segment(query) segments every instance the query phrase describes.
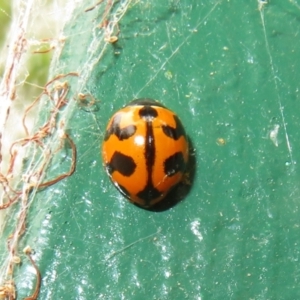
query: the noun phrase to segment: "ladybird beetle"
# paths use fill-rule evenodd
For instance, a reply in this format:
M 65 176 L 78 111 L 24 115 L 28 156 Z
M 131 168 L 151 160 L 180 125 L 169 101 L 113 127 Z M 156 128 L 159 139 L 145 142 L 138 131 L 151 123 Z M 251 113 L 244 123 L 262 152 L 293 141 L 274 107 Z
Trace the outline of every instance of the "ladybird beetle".
M 134 100 L 113 115 L 108 124 L 106 129 L 102 151 L 103 163 L 107 173 L 118 190 L 132 202 L 142 207 L 149 208 L 163 199 L 171 189 L 179 183 L 182 179 L 187 165 L 189 152 L 188 143 L 184 129 L 181 122 L 176 114 L 155 100 L 145 98 Z

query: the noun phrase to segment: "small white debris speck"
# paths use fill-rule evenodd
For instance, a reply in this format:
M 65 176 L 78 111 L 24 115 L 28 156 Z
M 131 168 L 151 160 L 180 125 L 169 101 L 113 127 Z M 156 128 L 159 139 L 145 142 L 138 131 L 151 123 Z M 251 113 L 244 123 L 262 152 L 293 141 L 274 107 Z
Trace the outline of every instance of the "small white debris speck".
M 278 132 L 280 127 L 277 123 L 274 127 L 274 129 L 270 131 L 269 137 L 276 147 L 278 147 L 278 139 L 277 141 Z

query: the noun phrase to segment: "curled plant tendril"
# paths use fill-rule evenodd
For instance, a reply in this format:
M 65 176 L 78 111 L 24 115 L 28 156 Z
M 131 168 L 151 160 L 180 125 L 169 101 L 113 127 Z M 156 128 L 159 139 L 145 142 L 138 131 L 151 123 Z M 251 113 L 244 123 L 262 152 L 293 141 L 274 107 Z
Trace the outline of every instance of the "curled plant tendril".
M 37 279 L 35 289 L 32 295 L 29 296 L 24 298 L 23 300 L 36 300 L 38 297 L 40 291 L 41 281 L 41 275 L 39 270 L 36 264 L 31 255 L 32 253 L 32 252 L 31 248 L 27 246 L 23 251 L 28 257 L 34 268 L 36 272 Z
M 18 140 L 13 143 L 10 148 L 10 160 L 6 174 L 0 173 L 0 185 L 3 191 L 2 201 L 0 204 L 0 210 L 6 209 L 16 202 L 20 202 L 20 210 L 13 233 L 8 236 L 7 243 L 7 247 L 9 254 L 9 259 L 6 270 L 6 276 L 7 280 L 0 286 L 0 299 L 11 300 L 16 299 L 15 285 L 13 280 L 14 266 L 18 263 L 17 254 L 18 244 L 20 237 L 26 232 L 26 221 L 29 205 L 29 195 L 36 190 L 51 186 L 66 178 L 74 173 L 76 166 L 77 151 L 76 146 L 69 134 L 65 130 L 65 121 L 61 117 L 61 113 L 65 106 L 69 104 L 68 94 L 70 87 L 67 81 L 59 81 L 60 79 L 79 75 L 73 72 L 66 74 L 60 74 L 48 82 L 43 89 L 43 91 L 25 111 L 23 119 L 23 124 L 27 137 Z M 31 143 L 36 146 L 35 153 L 40 153 L 39 161 L 38 165 L 32 164 L 23 176 L 19 185 L 22 185 L 14 190 L 12 187 L 12 181 L 14 173 L 15 162 L 19 153 L 19 147 L 24 147 Z M 47 120 L 36 132 L 30 135 L 26 125 L 26 116 L 33 107 L 43 96 L 46 96 L 53 105 Z M 63 147 L 66 142 L 71 149 L 71 164 L 68 171 L 59 175 L 52 179 L 42 181 L 51 160 Z M 37 299 L 39 293 L 41 281 L 41 275 L 32 257 L 30 247 L 25 252 L 35 269 L 37 274 L 37 283 L 34 293 L 30 296 L 25 298 L 25 300 L 33 300 Z M 50 138 L 57 138 L 56 144 L 49 143 Z

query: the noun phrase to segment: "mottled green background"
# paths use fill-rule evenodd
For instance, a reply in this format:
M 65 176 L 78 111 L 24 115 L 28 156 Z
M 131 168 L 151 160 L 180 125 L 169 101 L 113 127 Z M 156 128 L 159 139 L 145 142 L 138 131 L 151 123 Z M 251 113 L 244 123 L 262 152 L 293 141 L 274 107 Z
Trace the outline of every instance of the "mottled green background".
M 35 258 L 42 274 L 41 299 L 282 299 L 300 299 L 300 274 L 299 255 L 300 222 L 299 213 L 300 114 L 299 91 L 300 65 L 300 1 L 273 0 L 259 9 L 258 2 L 246 0 L 210 1 L 188 0 L 150 1 L 142 0 L 130 6 L 120 23 L 119 42 L 109 45 L 104 55 L 90 72 L 90 77 L 85 87 L 77 92 L 91 93 L 97 100 L 97 109 L 87 110 L 74 107 L 68 125 L 69 132 L 76 143 L 78 152 L 77 169 L 73 176 L 48 189 L 40 192 L 30 210 L 27 233 L 22 242 L 30 245 L 36 250 Z M 103 170 L 100 155 L 100 147 L 105 126 L 111 114 L 129 101 L 140 96 L 158 99 L 180 116 L 193 145 L 195 173 L 190 191 L 183 201 L 163 212 L 153 212 L 140 209 L 126 201 L 111 184 Z M 97 38 L 95 29 L 103 12 L 103 5 L 88 13 L 83 10 L 88 6 L 86 1 L 75 13 L 65 29 L 66 43 L 59 63 L 53 67 L 53 75 L 74 71 L 81 71 L 86 57 L 99 55 L 90 51 L 90 46 Z M 35 281 L 35 272 L 24 262 L 17 275 L 20 299 L 32 291 Z M 59 162 L 52 170 L 61 168 Z

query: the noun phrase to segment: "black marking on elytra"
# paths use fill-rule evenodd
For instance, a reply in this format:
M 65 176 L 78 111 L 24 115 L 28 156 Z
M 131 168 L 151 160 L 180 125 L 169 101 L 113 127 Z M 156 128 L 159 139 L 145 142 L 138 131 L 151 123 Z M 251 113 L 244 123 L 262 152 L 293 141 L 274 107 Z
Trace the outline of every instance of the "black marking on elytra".
M 155 142 L 153 128 L 153 122 L 152 124 L 153 119 L 157 117 L 157 111 L 152 107 L 148 105 L 144 105 L 139 111 L 140 118 L 144 119 L 146 124 L 145 143 L 144 157 L 145 157 L 147 176 L 147 181 L 146 185 L 143 190 L 138 193 L 137 196 L 145 201 L 145 207 L 153 200 L 157 198 L 163 194 L 153 186 L 152 177 L 153 167 L 155 163 Z
M 147 119 L 146 122 L 145 144 L 144 157 L 145 155 L 146 167 L 148 176 L 148 180 L 147 185 L 151 185 L 152 170 L 154 165 L 155 159 L 155 143 L 153 130 L 152 121 Z M 152 115 L 154 115 L 156 111 L 152 109 L 150 108 L 152 107 L 143 107 L 139 112 L 141 116 L 143 115 L 147 116 Z
M 116 114 L 110 126 L 106 131 L 104 139 L 106 142 L 110 137 L 112 135 L 116 135 L 119 140 L 121 141 L 125 139 L 127 139 L 134 135 L 136 131 L 136 126 L 134 125 L 130 125 L 126 127 L 121 129 L 120 126 L 121 119 L 122 117 L 122 113 L 118 113 L 120 114 Z
M 122 175 L 127 177 L 131 176 L 134 172 L 136 168 L 136 165 L 133 158 L 122 153 L 117 151 L 115 151 L 110 161 L 107 165 L 107 169 L 110 174 L 111 174 L 115 171 L 117 171 L 122 174 Z
M 183 154 L 182 152 L 176 152 L 176 153 L 168 157 L 164 162 L 164 171 L 166 175 L 170 177 L 177 173 L 178 172 L 184 172 L 185 170 L 185 163 L 184 159 Z
M 162 129 L 164 133 L 164 134 L 171 138 L 175 140 L 178 140 L 181 136 L 185 136 L 185 132 L 183 127 L 179 119 L 176 115 L 174 115 L 174 119 L 176 124 L 176 127 L 174 128 L 170 126 L 166 125 L 164 125 L 163 124 Z
M 152 127 L 152 123 L 151 123 L 153 119 L 157 117 L 158 115 L 157 111 L 153 107 L 146 105 L 147 106 L 143 106 L 139 111 L 139 116 L 144 120 L 151 125 L 151 129 Z
M 146 186 L 144 189 L 137 194 L 137 197 L 144 200 L 145 202 L 145 206 L 149 205 L 152 200 L 156 199 L 162 195 L 162 193 L 153 186 L 151 181 L 151 184 Z
M 148 98 L 139 98 L 141 99 L 137 99 L 130 102 L 127 106 L 154 106 L 166 108 L 162 104 L 155 100 Z

